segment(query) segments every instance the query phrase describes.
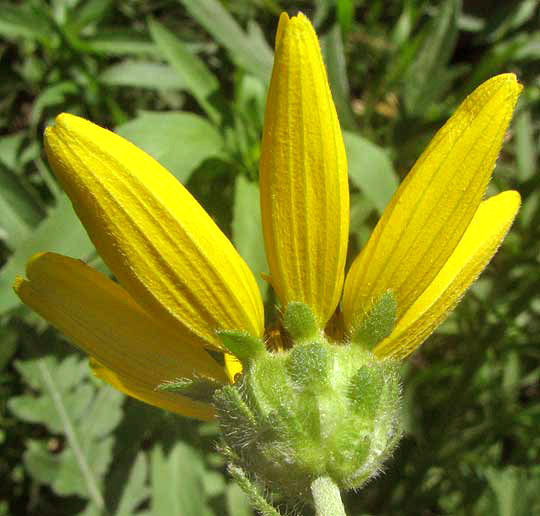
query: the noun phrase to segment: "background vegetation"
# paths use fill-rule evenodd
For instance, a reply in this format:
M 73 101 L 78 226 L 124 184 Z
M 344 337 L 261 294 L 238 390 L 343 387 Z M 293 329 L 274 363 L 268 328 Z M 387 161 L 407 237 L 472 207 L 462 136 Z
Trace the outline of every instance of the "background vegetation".
M 234 242 L 256 272 L 266 271 L 259 223 L 257 173 L 265 97 L 272 61 L 272 45 L 279 12 L 303 10 L 314 22 L 320 36 L 349 155 L 352 199 L 351 256 L 361 247 L 396 186 L 436 130 L 468 92 L 484 80 L 502 71 L 515 71 L 526 86 L 488 193 L 516 187 L 524 197 L 521 213 L 499 254 L 448 321 L 403 368 L 407 433 L 386 472 L 361 491 L 345 496 L 350 515 L 484 515 L 521 516 L 540 514 L 540 177 L 538 170 L 540 71 L 540 6 L 538 1 L 321 0 L 317 1 L 219 0 L 25 0 L 0 3 L 0 481 L 0 515 L 245 516 L 252 514 L 241 491 L 225 475 L 223 461 L 215 452 L 216 425 L 191 422 L 130 400 L 91 377 L 87 361 L 56 332 L 22 306 L 10 290 L 14 278 L 33 251 L 55 250 L 103 267 L 44 159 L 41 134 L 61 110 L 79 114 L 119 132 L 152 154 L 185 183 Z

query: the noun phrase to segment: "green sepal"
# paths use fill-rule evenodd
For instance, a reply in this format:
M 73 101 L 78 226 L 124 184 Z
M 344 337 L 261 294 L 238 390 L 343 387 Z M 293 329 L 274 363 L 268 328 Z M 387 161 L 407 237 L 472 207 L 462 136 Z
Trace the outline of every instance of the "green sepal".
M 356 325 L 351 333 L 351 342 L 361 345 L 367 349 L 372 350 L 376 344 L 386 337 L 392 332 L 397 320 L 397 311 L 398 307 L 396 298 L 391 290 L 387 290 L 370 308 L 361 318 L 359 323 Z
M 256 428 L 257 421 L 253 412 L 243 398 L 240 392 L 233 386 L 228 385 L 219 390 L 214 393 L 213 403 L 216 408 L 222 427 L 226 427 L 233 431 L 244 434 L 246 438 L 253 433 L 253 429 Z
M 303 389 L 313 389 L 317 390 L 317 387 L 323 387 L 328 382 L 329 354 L 328 348 L 322 343 L 316 341 L 302 344 L 296 344 L 291 350 L 286 362 L 286 368 L 289 376 L 297 386 Z
M 253 336 L 244 331 L 238 330 L 219 330 L 215 333 L 221 338 L 223 345 L 228 351 L 239 359 L 242 363 L 244 365 L 251 360 L 255 359 L 259 355 L 265 352 L 265 347 L 262 339 Z
M 263 494 L 255 483 L 251 480 L 243 469 L 233 464 L 228 464 L 228 472 L 234 479 L 238 485 L 248 497 L 254 508 L 263 516 L 282 516 L 280 512 L 272 506 L 272 505 L 266 498 L 265 494 Z
M 348 396 L 351 402 L 351 406 L 356 413 L 362 418 L 368 419 L 372 419 L 376 414 L 380 404 L 380 400 L 384 383 L 384 378 L 379 371 L 372 367 L 366 366 L 361 366 L 354 375 L 351 380 L 349 386 Z
M 223 388 L 223 384 L 211 378 L 196 376 L 192 377 L 194 378 L 178 378 L 174 380 L 166 381 L 158 385 L 156 389 L 157 391 L 173 392 L 190 398 L 196 401 L 200 401 L 210 403 L 213 399 L 216 390 Z
M 398 371 L 394 364 L 380 360 L 362 346 L 346 343 L 336 344 L 325 339 L 322 333 L 313 341 L 296 342 L 292 348 L 275 353 L 263 353 L 255 359 L 237 382 L 216 392 L 213 401 L 229 463 L 249 473 L 265 491 L 275 492 L 294 502 L 311 503 L 310 484 L 316 477 L 329 476 L 341 490 L 358 488 L 379 472 L 385 459 L 391 454 L 401 436 L 400 421 L 400 389 Z
M 310 307 L 300 302 L 290 302 L 287 306 L 285 310 L 283 322 L 284 327 L 295 342 L 317 339 L 319 329 L 315 315 Z

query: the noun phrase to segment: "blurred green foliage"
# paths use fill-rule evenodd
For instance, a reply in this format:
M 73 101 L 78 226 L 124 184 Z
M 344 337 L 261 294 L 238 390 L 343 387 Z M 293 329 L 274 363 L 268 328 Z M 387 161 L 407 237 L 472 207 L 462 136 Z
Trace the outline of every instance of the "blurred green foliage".
M 191 422 L 127 399 L 91 377 L 86 360 L 49 326 L 18 303 L 10 287 L 32 252 L 50 249 L 87 260 L 97 268 L 104 268 L 44 160 L 41 133 L 61 110 L 82 115 L 127 137 L 166 165 L 194 194 L 233 240 L 256 274 L 267 271 L 259 222 L 257 172 L 266 92 L 272 63 L 272 42 L 280 10 L 304 11 L 316 24 L 347 146 L 351 185 L 351 259 L 358 252 L 397 185 L 431 137 L 466 94 L 488 77 L 507 70 L 517 73 L 525 89 L 488 193 L 516 187 L 524 197 L 521 213 L 500 252 L 454 314 L 404 367 L 406 435 L 384 474 L 359 492 L 345 495 L 349 515 L 474 515 L 523 516 L 540 513 L 540 176 L 538 168 L 540 73 L 540 6 L 538 0 L 442 0 L 320 0 L 316 1 L 220 0 L 25 0 L 0 3 L 0 474 L 0 515 L 119 515 L 246 516 L 253 514 L 239 488 L 226 475 L 223 460 L 215 451 L 216 425 Z M 268 307 L 275 301 L 267 294 Z

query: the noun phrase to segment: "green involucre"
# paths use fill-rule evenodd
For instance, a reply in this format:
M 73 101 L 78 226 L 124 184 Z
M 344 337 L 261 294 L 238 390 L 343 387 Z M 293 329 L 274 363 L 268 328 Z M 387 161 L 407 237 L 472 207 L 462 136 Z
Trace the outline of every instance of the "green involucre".
M 331 343 L 321 336 L 313 340 L 297 343 L 289 350 L 276 353 L 266 352 L 259 354 L 247 363 L 242 376 L 235 384 L 215 392 L 214 401 L 221 429 L 225 454 L 234 465 L 247 472 L 271 492 L 276 492 L 293 499 L 311 502 L 310 485 L 315 479 L 324 476 L 330 477 L 341 489 L 357 488 L 379 471 L 382 464 L 396 446 L 401 434 L 399 415 L 400 403 L 400 385 L 396 367 L 393 363 L 379 360 L 369 351 L 357 345 Z

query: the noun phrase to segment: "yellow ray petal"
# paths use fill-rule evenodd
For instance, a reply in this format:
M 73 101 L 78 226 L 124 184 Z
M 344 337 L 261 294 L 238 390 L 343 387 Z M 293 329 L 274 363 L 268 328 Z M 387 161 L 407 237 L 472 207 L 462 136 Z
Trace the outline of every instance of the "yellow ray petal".
M 312 307 L 322 327 L 329 320 L 338 303 L 342 288 L 348 236 L 349 204 L 346 156 L 340 127 L 331 95 L 317 38 L 311 23 L 301 14 L 290 19 L 286 14 L 282 14 L 278 27 L 275 58 L 265 117 L 260 170 L 261 204 L 265 244 L 273 286 L 281 303 L 285 306 L 292 301 L 300 301 Z
M 62 113 L 56 120 L 56 125 L 47 129 L 45 141 L 48 158 L 56 174 L 72 201 L 76 211 L 101 255 L 113 273 L 136 300 L 157 317 L 174 325 L 182 338 L 198 338 L 208 345 L 221 347 L 214 331 L 218 329 L 243 329 L 257 336 L 262 335 L 264 323 L 261 297 L 253 275 L 227 238 L 187 190 L 166 170 L 147 154 L 117 135 L 78 117 Z
M 385 211 L 366 246 L 354 262 L 345 282 L 343 305 L 347 330 L 354 324 L 355 315 L 390 288 L 394 294 L 398 304 L 398 317 L 404 313 L 431 282 L 453 251 L 471 220 L 483 196 L 497 158 L 521 88 L 513 74 L 503 74 L 486 81 L 469 96 L 437 134 L 411 170 Z
M 139 382 L 134 380 L 130 377 L 126 377 L 118 374 L 105 367 L 93 357 L 90 362 L 93 371 L 96 376 L 105 381 L 123 393 L 149 404 L 181 415 L 204 421 L 208 421 L 214 419 L 214 411 L 212 406 L 201 402 L 194 401 L 184 396 L 169 392 L 157 391 L 144 379 Z
M 70 338 L 75 344 L 121 377 L 135 385 L 147 385 L 150 390 L 164 382 L 197 374 L 214 378 L 226 384 L 227 378 L 223 370 L 198 343 L 182 341 L 170 328 L 154 318 L 137 305 L 125 290 L 102 274 L 78 260 L 51 253 L 44 253 L 35 256 L 27 266 L 27 279 L 18 278 L 14 288 L 22 301 L 50 322 Z
M 451 256 L 432 282 L 400 320 L 389 337 L 380 342 L 374 349 L 374 353 L 381 358 L 403 359 L 418 348 L 421 344 L 447 316 L 459 301 L 466 290 L 490 261 L 508 230 L 516 214 L 520 204 L 520 195 L 514 191 L 507 191 L 481 203 L 470 224 Z

